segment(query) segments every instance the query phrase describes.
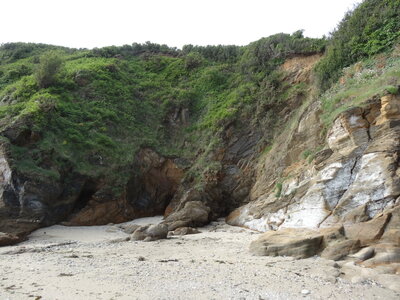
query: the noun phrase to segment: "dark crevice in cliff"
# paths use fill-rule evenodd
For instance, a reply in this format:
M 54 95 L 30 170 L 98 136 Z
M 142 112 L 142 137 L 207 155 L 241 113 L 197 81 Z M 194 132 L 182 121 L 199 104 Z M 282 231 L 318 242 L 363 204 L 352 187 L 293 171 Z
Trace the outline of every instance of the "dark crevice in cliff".
M 369 143 L 372 139 L 370 131 L 371 124 L 368 119 L 366 115 L 366 114 L 365 110 L 362 115 L 362 118 L 367 122 L 368 126 L 366 129 L 366 132 L 368 137 L 368 141 Z
M 94 181 L 88 180 L 84 185 L 77 199 L 74 204 L 73 213 L 76 213 L 83 209 L 88 203 L 89 201 L 95 193 L 97 189 L 96 188 L 96 184 Z
M 350 171 L 351 176 L 352 178 L 354 170 L 356 167 L 358 162 L 358 158 L 357 156 L 352 167 Z

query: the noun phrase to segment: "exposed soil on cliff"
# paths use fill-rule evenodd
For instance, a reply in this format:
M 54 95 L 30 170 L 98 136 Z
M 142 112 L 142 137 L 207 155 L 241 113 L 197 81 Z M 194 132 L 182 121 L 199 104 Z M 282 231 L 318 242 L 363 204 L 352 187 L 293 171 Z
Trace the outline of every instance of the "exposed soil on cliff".
M 259 233 L 241 228 L 229 226 L 222 222 L 213 222 L 198 234 L 175 237 L 150 243 L 125 241 L 127 235 L 116 226 L 66 227 L 57 225 L 34 232 L 28 241 L 16 246 L 5 247 L 1 249 L 0 258 L 1 279 L 0 284 L 0 295 L 2 299 L 129 299 L 327 299 L 398 299 L 399 294 L 372 280 L 373 274 L 368 277 L 362 275 L 359 270 L 353 268 L 351 276 L 346 279 L 341 277 L 347 270 L 344 263 L 338 263 L 316 257 L 300 260 L 284 257 L 259 257 L 250 255 L 248 248 L 249 243 L 258 237 Z M 158 223 L 162 218 L 148 218 L 132 221 L 139 224 Z M 394 285 L 396 280 L 392 279 Z

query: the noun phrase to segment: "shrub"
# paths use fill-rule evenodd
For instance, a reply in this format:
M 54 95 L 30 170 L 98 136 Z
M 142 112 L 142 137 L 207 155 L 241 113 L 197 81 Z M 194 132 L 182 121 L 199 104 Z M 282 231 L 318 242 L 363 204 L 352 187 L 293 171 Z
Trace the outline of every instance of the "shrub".
M 46 88 L 50 86 L 55 83 L 56 77 L 61 67 L 63 62 L 60 56 L 55 52 L 50 52 L 40 57 L 40 62 L 35 73 L 35 77 L 40 88 Z

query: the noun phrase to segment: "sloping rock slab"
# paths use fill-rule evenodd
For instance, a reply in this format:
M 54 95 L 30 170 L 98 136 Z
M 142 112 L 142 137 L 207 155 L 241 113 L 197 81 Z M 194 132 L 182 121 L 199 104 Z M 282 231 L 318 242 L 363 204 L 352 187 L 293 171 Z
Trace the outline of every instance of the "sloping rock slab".
M 321 249 L 323 235 L 311 230 L 303 229 L 296 229 L 288 228 L 277 231 L 271 231 L 267 232 L 250 244 L 250 252 L 255 255 L 262 256 L 289 256 L 297 258 L 297 259 L 306 258 L 316 255 Z
M 347 238 L 356 240 L 360 240 L 361 246 L 365 246 L 369 245 L 380 238 L 384 232 L 385 226 L 390 219 L 391 214 L 386 214 L 373 219 L 371 221 L 353 224 L 349 225 L 345 225 L 345 234 Z

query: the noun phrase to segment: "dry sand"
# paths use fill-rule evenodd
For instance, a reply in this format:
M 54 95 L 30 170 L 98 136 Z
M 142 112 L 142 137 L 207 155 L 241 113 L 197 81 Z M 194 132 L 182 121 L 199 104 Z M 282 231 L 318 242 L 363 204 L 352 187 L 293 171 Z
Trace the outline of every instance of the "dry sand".
M 38 230 L 31 235 L 29 240 L 19 245 L 0 248 L 0 299 L 51 299 L 215 299 L 386 299 L 400 299 L 400 294 L 365 277 L 352 275 L 357 283 L 353 283 L 344 278 L 342 273 L 345 268 L 340 268 L 335 262 L 322 259 L 317 257 L 301 260 L 284 257 L 257 257 L 249 254 L 248 249 L 250 242 L 258 237 L 259 233 L 236 227 L 229 226 L 220 221 L 201 229 L 202 233 L 152 242 L 140 242 L 124 241 L 127 235 L 114 226 L 75 227 L 55 226 Z M 131 222 L 143 224 L 158 223 L 162 218 L 146 218 Z M 391 274 L 385 281 L 397 285 L 399 277 Z

